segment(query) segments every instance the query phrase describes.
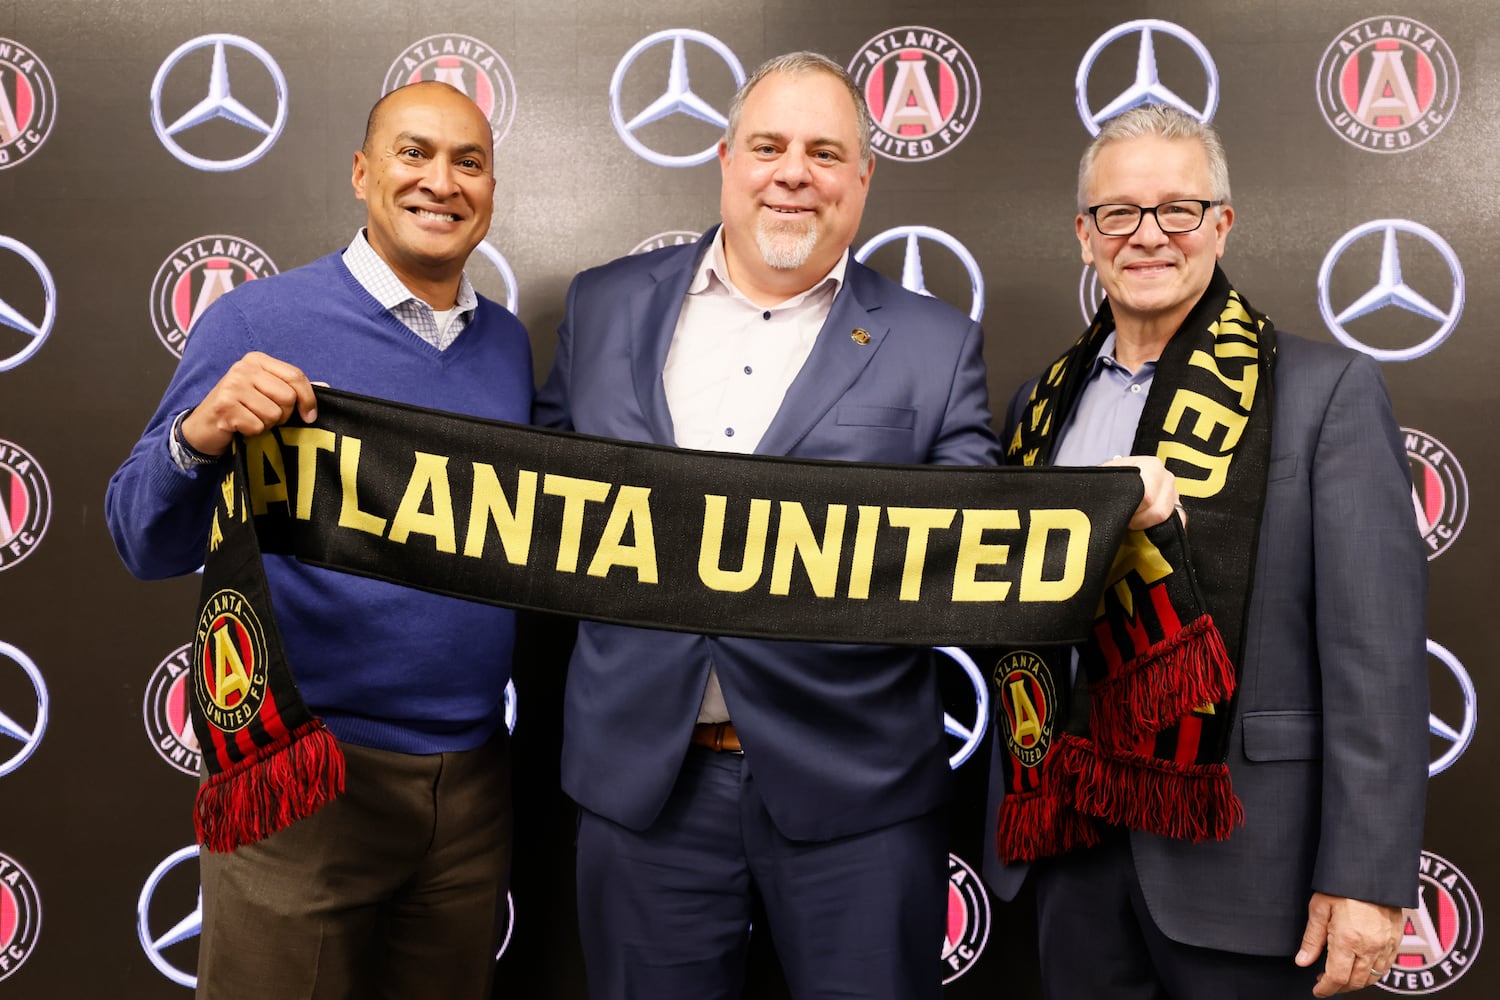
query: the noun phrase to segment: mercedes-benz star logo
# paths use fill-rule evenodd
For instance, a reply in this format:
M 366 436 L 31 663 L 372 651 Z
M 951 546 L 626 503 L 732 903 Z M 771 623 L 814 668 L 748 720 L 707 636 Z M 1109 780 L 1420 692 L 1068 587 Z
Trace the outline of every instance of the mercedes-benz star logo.
M 1085 264 L 1080 277 L 1079 290 L 1079 300 L 1085 326 L 1090 324 L 1107 296 L 1100 284 L 1097 272 L 1092 265 Z
M 206 171 L 232 171 L 250 164 L 266 153 L 279 137 L 286 123 L 288 106 L 286 80 L 279 66 L 267 51 L 254 41 L 232 34 L 209 34 L 190 40 L 173 51 L 158 69 L 151 87 L 151 121 L 158 138 L 173 156 L 187 165 Z M 169 124 L 164 122 L 162 110 L 162 91 L 168 77 L 179 62 L 190 53 L 210 45 L 214 46 L 207 95 Z M 178 143 L 175 136 L 214 119 L 223 119 L 264 136 L 255 147 L 241 156 L 220 160 L 201 157 L 189 152 Z M 232 95 L 225 51 L 225 45 L 244 51 L 254 57 L 271 77 L 275 89 L 276 111 L 270 123 Z
M 138 901 L 138 936 L 145 953 L 155 968 L 174 983 L 189 988 L 196 988 L 197 980 L 194 973 L 178 968 L 164 956 L 163 952 L 170 947 L 200 935 L 202 928 L 202 900 L 201 885 L 198 891 L 194 908 L 159 934 L 151 929 L 150 911 L 153 896 L 167 874 L 182 863 L 198 857 L 199 849 L 197 845 L 190 845 L 171 854 L 155 868 L 145 882 Z
M 1462 312 L 1465 295 L 1465 282 L 1462 267 L 1456 254 L 1444 239 L 1428 227 L 1408 220 L 1381 218 L 1353 228 L 1336 242 L 1325 257 L 1318 275 L 1319 307 L 1325 323 L 1336 338 L 1346 345 L 1383 361 L 1407 361 L 1428 353 L 1441 344 L 1454 331 Z M 1347 330 L 1346 323 L 1392 306 L 1438 322 L 1438 328 L 1425 340 L 1410 348 L 1382 349 L 1366 345 Z M 1381 258 L 1376 284 L 1340 311 L 1335 312 L 1330 296 L 1330 282 L 1333 270 L 1341 256 L 1357 241 L 1373 232 L 1383 235 Z M 1397 232 L 1415 235 L 1435 249 L 1447 264 L 1452 279 L 1451 305 L 1445 309 L 1435 304 L 1407 284 L 1403 276 Z
M 983 314 L 985 305 L 985 287 L 983 277 L 976 259 L 964 245 L 946 232 L 928 226 L 910 225 L 889 229 L 868 240 L 855 254 L 855 259 L 863 264 L 881 246 L 899 239 L 906 240 L 900 283 L 908 290 L 932 297 L 926 286 L 919 240 L 926 239 L 939 243 L 958 257 L 968 276 L 971 288 L 971 301 L 967 314 L 977 322 Z
M 1431 736 L 1448 744 L 1446 749 L 1429 763 L 1429 777 L 1435 776 L 1448 768 L 1463 754 L 1473 740 L 1477 719 L 1476 691 L 1472 680 L 1461 662 L 1446 648 L 1429 639 L 1427 643 L 1427 652 L 1447 668 L 1459 687 L 1462 697 L 1462 717 L 1454 723 L 1440 718 L 1435 710 L 1429 713 L 1429 728 Z
M 703 121 L 722 131 L 727 127 L 727 117 L 692 90 L 688 72 L 685 43 L 691 41 L 708 48 L 720 57 L 732 73 L 737 88 L 745 83 L 746 75 L 738 59 L 730 48 L 712 35 L 692 29 L 671 29 L 654 33 L 639 41 L 622 57 L 615 70 L 610 83 L 611 119 L 618 134 L 628 147 L 644 159 L 661 166 L 688 167 L 706 163 L 717 154 L 718 139 L 700 152 L 683 155 L 672 155 L 655 151 L 637 139 L 634 132 L 646 125 L 679 114 Z M 621 90 L 625 76 L 638 57 L 649 48 L 669 41 L 673 44 L 666 91 L 627 121 L 621 105 Z
M 518 283 L 512 267 L 498 249 L 487 241 L 481 241 L 477 246 L 475 252 L 489 262 L 498 273 L 504 285 L 504 303 L 507 309 L 514 314 L 518 311 Z M 481 278 L 480 285 L 489 284 Z M 486 290 L 482 287 L 478 289 L 482 294 Z
M 935 647 L 938 652 L 944 654 L 961 668 L 968 679 L 974 695 L 975 711 L 972 723 L 960 722 L 945 710 L 944 717 L 944 729 L 947 734 L 960 740 L 962 745 L 949 757 L 950 769 L 956 769 L 971 757 L 982 741 L 987 730 L 990 713 L 988 686 L 981 672 L 970 656 L 960 647 Z
M 1215 63 L 1207 48 L 1193 35 L 1174 23 L 1153 19 L 1140 19 L 1118 25 L 1099 37 L 1086 52 L 1077 71 L 1075 86 L 1078 111 L 1090 134 L 1097 135 L 1103 122 L 1131 108 L 1150 103 L 1171 105 L 1204 122 L 1210 121 L 1216 110 L 1218 98 L 1218 76 Z M 1097 112 L 1092 110 L 1088 95 L 1088 83 L 1090 72 L 1103 50 L 1117 39 L 1138 32 L 1140 36 L 1134 83 Z M 1162 83 L 1157 65 L 1154 35 L 1157 31 L 1182 41 L 1198 57 L 1207 78 L 1207 92 L 1203 105 L 1199 108 Z
M 18 367 L 38 351 L 54 326 L 56 307 L 56 287 L 52 275 L 40 256 L 24 244 L 12 238 L 0 235 L 0 249 L 15 253 L 28 263 L 40 281 L 43 293 L 43 311 L 39 320 L 34 321 L 4 298 L 3 289 L 0 289 L 0 326 L 16 330 L 25 336 L 22 347 L 8 355 L 0 354 L 0 372 Z
M 0 705 L 0 777 L 19 768 L 33 753 L 41 741 L 47 725 L 49 698 L 45 682 L 38 668 L 20 649 L 8 643 L 0 642 L 0 657 L 17 664 L 28 678 L 35 694 L 34 711 L 22 716 L 19 706 L 12 706 L 8 714 L 4 705 Z M 15 741 L 21 745 L 15 750 Z M 24 721 L 28 716 L 32 721 Z

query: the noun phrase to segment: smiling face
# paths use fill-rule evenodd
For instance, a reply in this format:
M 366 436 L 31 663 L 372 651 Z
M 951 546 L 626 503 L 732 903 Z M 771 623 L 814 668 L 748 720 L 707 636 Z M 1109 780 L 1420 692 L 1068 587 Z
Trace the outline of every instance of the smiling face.
M 795 74 L 773 73 L 763 78 L 745 98 L 736 134 L 720 144 L 721 202 L 726 257 L 733 282 L 750 298 L 767 304 L 797 295 L 825 276 L 852 242 L 859 226 L 874 164 L 861 162 L 855 103 L 843 83 L 829 73 L 814 70 Z
M 377 108 L 365 148 L 355 153 L 352 180 L 357 198 L 367 203 L 367 233 L 371 246 L 413 292 L 423 296 L 435 285 L 456 287 L 466 259 L 489 230 L 494 191 L 492 135 L 487 120 L 471 99 L 448 85 L 429 82 L 408 86 L 387 96 Z M 446 303 L 433 303 L 441 307 L 452 306 L 451 295 Z
M 1207 288 L 1217 259 L 1222 257 L 1235 212 L 1229 206 L 1207 209 L 1202 225 L 1191 233 L 1164 235 L 1152 215 L 1144 215 L 1135 234 L 1122 237 L 1100 236 L 1087 214 L 1077 216 L 1076 230 L 1085 264 L 1093 264 L 1106 291 L 1121 335 L 1128 336 L 1140 331 L 1168 338 L 1173 334 Z M 1146 136 L 1113 141 L 1098 149 L 1087 186 L 1087 204 L 1122 203 L 1151 207 L 1175 199 L 1215 199 L 1221 194 L 1212 190 L 1208 154 L 1198 141 Z

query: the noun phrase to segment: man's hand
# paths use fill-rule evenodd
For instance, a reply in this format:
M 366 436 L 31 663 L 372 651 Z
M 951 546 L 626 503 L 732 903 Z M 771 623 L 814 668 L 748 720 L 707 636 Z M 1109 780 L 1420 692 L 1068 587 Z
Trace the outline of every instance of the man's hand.
M 1143 456 L 1116 457 L 1106 462 L 1103 466 L 1118 467 L 1131 466 L 1137 468 L 1145 487 L 1143 497 L 1128 526 L 1133 530 L 1143 530 L 1165 521 L 1177 510 L 1186 526 L 1186 514 L 1180 506 L 1180 499 L 1175 483 L 1175 476 L 1167 470 L 1158 458 Z
M 1300 967 L 1310 967 L 1327 945 L 1327 960 L 1312 993 L 1317 997 L 1326 997 L 1363 988 L 1381 979 L 1395 959 L 1403 927 L 1403 911 L 1398 908 L 1315 892 L 1308 905 L 1309 918 L 1295 962 Z
M 311 383 L 300 369 L 260 352 L 250 352 L 237 361 L 183 421 L 181 427 L 182 436 L 193 449 L 207 455 L 217 456 L 226 453 L 236 433 L 251 436 L 286 422 L 296 410 L 306 422 L 316 419 L 316 402 Z

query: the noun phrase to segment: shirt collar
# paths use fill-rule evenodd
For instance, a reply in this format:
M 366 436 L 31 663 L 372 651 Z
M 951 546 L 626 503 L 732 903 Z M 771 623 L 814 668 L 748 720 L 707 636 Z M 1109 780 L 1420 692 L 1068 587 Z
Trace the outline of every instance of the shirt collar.
M 343 261 L 354 277 L 385 309 L 390 310 L 408 301 L 415 301 L 427 305 L 407 287 L 368 242 L 365 230 L 361 227 L 343 254 Z M 466 314 L 477 308 L 478 300 L 477 295 L 465 272 L 459 283 L 454 309 L 460 314 Z
M 1116 332 L 1111 331 L 1106 337 L 1092 363 L 1087 376 L 1087 382 L 1096 379 L 1105 368 L 1115 369 L 1124 374 L 1127 370 L 1113 357 L 1116 344 Z M 1144 375 L 1152 375 L 1157 364 L 1156 359 L 1141 364 L 1135 372 L 1128 375 L 1132 378 L 1138 378 Z
M 724 248 L 724 228 L 721 224 L 699 264 L 687 291 L 690 296 L 713 290 L 716 285 L 733 296 L 749 304 L 754 305 L 730 280 Z M 805 299 L 830 286 L 835 297 L 841 288 L 846 274 L 849 252 L 847 247 L 830 271 L 810 288 L 787 300 L 777 304 L 775 308 L 800 305 Z M 755 305 L 756 310 L 763 307 Z

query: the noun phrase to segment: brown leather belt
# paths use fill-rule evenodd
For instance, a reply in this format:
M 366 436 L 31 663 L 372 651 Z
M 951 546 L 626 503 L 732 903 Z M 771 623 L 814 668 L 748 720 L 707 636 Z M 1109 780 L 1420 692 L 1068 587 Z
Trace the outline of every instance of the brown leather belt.
M 690 739 L 691 744 L 710 748 L 716 751 L 742 753 L 742 747 L 732 722 L 695 724 Z

